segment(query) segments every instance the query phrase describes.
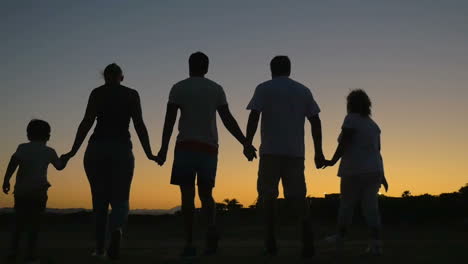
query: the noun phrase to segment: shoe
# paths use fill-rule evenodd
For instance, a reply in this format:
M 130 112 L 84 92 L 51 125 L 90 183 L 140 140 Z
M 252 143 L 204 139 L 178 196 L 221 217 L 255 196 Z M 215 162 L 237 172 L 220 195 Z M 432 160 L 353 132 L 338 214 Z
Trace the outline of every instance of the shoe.
M 336 243 L 338 236 L 339 235 L 336 234 L 328 236 L 323 239 L 324 242 L 332 244 L 332 243 Z
M 25 264 L 39 264 L 41 263 L 39 259 L 36 257 L 27 257 L 25 260 Z
M 273 238 L 265 240 L 265 244 L 264 255 L 269 256 L 277 256 L 278 252 L 278 248 L 277 246 L 276 239 Z
M 13 254 L 9 254 L 6 258 L 6 263 L 16 263 L 17 255 L 16 253 L 11 253 Z
M 206 241 L 206 247 L 204 253 L 205 256 L 208 256 L 216 254 L 218 249 L 219 235 L 216 229 L 214 227 L 207 232 Z
M 107 255 L 105 251 L 106 250 L 95 250 L 91 255 L 93 258 L 104 259 L 108 256 Z
M 340 235 L 336 234 L 328 236 L 324 240 L 324 242 L 335 245 L 336 252 L 335 253 L 335 257 L 338 259 L 342 258 L 344 250 L 344 239 Z
M 192 246 L 185 246 L 181 254 L 181 257 L 195 257 L 197 255 L 196 250 L 196 248 Z
M 310 226 L 309 226 L 305 224 L 304 225 L 302 233 L 302 243 L 303 245 L 301 254 L 302 258 L 310 258 L 314 256 L 316 256 L 315 255 L 314 234 Z
M 121 229 L 117 229 L 111 233 L 111 239 L 108 250 L 107 251 L 107 255 L 110 260 L 118 260 L 120 257 L 120 247 L 122 236 L 122 231 Z
M 379 256 L 383 255 L 383 252 L 382 241 L 378 240 L 372 240 L 369 245 L 367 249 L 366 250 L 366 254 L 374 256 Z

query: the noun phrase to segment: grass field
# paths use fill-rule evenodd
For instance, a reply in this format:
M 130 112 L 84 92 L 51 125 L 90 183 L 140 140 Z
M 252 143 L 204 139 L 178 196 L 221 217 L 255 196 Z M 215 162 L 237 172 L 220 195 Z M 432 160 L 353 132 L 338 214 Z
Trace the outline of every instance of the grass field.
M 210 263 L 223 264 L 240 263 L 244 264 L 251 263 L 334 263 L 332 246 L 320 240 L 333 232 L 333 226 L 329 224 L 317 224 L 317 255 L 313 260 L 304 261 L 299 258 L 300 245 L 296 239 L 297 232 L 295 227 L 290 225 L 281 225 L 279 235 L 279 243 L 280 251 L 278 257 L 266 257 L 262 255 L 262 227 L 257 223 L 248 224 L 242 221 L 221 221 L 222 231 L 222 239 L 219 252 L 216 256 L 187 259 L 183 259 L 178 256 L 181 250 L 183 234 L 181 228 L 181 219 L 176 217 L 162 218 L 157 217 L 144 219 L 131 219 L 124 238 L 122 258 L 118 263 Z M 366 231 L 361 225 L 357 225 L 352 231 L 346 245 L 345 259 L 344 263 L 458 263 L 466 263 L 468 250 L 468 232 L 466 224 L 458 223 L 451 224 L 427 224 L 423 226 L 411 225 L 386 226 L 384 244 L 385 249 L 384 256 L 378 257 L 369 257 L 362 254 L 366 246 Z M 107 261 L 91 259 L 90 254 L 93 249 L 91 220 L 84 221 L 64 219 L 60 221 L 55 220 L 49 222 L 45 219 L 41 238 L 40 255 L 43 263 L 55 264 L 92 263 L 104 263 Z M 0 244 L 1 253 L 5 256 L 9 234 L 4 224 L 0 230 L 1 239 Z M 202 251 L 203 239 L 202 232 L 197 232 L 196 236 L 200 251 Z

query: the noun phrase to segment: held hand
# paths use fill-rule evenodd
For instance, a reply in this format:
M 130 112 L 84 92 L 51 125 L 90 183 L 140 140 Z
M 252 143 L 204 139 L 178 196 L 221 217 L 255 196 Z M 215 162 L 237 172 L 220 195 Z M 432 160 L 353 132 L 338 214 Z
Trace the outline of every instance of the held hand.
M 248 161 L 252 161 L 257 158 L 256 149 L 253 145 L 244 145 L 244 149 L 243 151 L 244 155 L 247 159 Z
M 2 188 L 4 193 L 7 194 L 9 193 L 10 189 L 10 183 L 8 182 L 4 182 Z
M 325 166 L 325 158 L 323 154 L 324 153 L 320 153 L 315 155 L 315 164 L 317 169 L 324 168 Z
M 152 155 L 153 154 L 147 156 L 149 160 L 151 160 L 155 162 L 158 162 L 158 156 Z
M 159 151 L 157 156 L 156 156 L 154 161 L 157 163 L 159 164 L 157 165 L 163 166 L 166 160 L 167 156 L 167 149 L 160 148 L 162 149 Z
M 335 165 L 337 163 L 330 160 L 325 160 L 324 162 L 324 166 L 321 168 L 331 167 Z
M 59 159 L 60 159 L 62 163 L 66 166 L 69 161 L 71 157 L 70 155 L 64 154 L 62 155 L 61 155 Z
M 75 156 L 76 153 L 75 153 L 71 151 L 67 153 L 62 155 L 60 158 L 61 159 L 66 160 L 67 163 L 71 158 Z

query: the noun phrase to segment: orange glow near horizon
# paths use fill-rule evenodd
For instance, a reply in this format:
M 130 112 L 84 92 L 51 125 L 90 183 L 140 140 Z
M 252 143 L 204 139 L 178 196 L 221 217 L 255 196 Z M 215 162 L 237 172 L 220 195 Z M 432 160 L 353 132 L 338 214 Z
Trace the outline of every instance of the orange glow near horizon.
M 408 151 L 405 155 L 415 155 L 416 159 L 408 159 L 402 156 L 397 143 L 391 144 L 384 139 L 386 147 L 383 153 L 386 172 L 390 185 L 389 193 L 380 192 L 389 196 L 400 196 L 403 191 L 410 190 L 413 195 L 417 195 L 427 193 L 435 195 L 446 192 L 455 192 L 466 183 L 466 178 L 456 173 L 460 170 L 455 166 L 444 166 L 448 163 L 463 164 L 462 158 L 441 162 L 439 166 L 432 164 L 430 168 L 422 166 L 415 166 L 411 164 L 424 164 L 424 159 L 432 155 L 416 157 L 417 151 Z M 227 145 L 221 145 L 220 150 L 217 181 L 214 192 L 215 200 L 219 202 L 226 198 L 236 198 L 245 206 L 252 204 L 256 199 L 256 181 L 258 165 L 258 160 L 250 163 L 246 161 L 242 155 L 240 146 L 226 133 L 224 128 L 220 127 L 221 140 Z M 172 154 L 168 154 L 168 160 L 162 168 L 147 160 L 137 140 L 134 144 L 136 160 L 136 167 L 131 196 L 131 209 L 168 209 L 180 205 L 180 200 L 178 187 L 169 184 L 170 174 L 172 163 Z M 53 184 L 49 191 L 49 208 L 91 208 L 91 200 L 89 186 L 82 165 L 82 156 L 85 149 L 81 149 L 79 154 L 72 160 L 67 168 L 61 172 L 49 167 L 49 181 Z M 323 197 L 325 193 L 339 193 L 339 179 L 336 175 L 336 167 L 320 170 L 316 170 L 313 165 L 312 141 L 307 139 L 306 175 L 308 191 L 308 195 L 316 197 Z M 326 133 L 326 125 L 324 131 L 325 142 L 324 149 L 327 156 L 331 156 L 336 146 L 334 137 Z M 12 207 L 13 198 L 10 194 L 3 199 L 2 207 Z M 451 178 L 451 182 L 446 180 L 449 174 Z M 437 179 L 430 182 L 426 179 Z

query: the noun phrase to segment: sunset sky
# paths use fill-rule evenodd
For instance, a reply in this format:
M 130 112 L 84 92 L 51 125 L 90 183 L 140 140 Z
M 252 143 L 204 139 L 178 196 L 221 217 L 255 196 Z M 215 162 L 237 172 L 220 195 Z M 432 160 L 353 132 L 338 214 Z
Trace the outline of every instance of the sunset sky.
M 345 97 L 351 88 L 364 88 L 373 101 L 373 117 L 382 128 L 382 153 L 390 189 L 388 196 L 399 196 L 407 189 L 414 194 L 453 192 L 468 182 L 467 138 L 468 126 L 468 1 L 287 1 L 260 1 L 2 1 L 0 11 L 0 29 L 2 36 L 0 43 L 0 120 L 1 124 L 0 171 L 2 179 L 11 155 L 19 144 L 26 142 L 26 125 L 33 117 L 47 120 L 52 126 L 51 146 L 60 154 L 69 151 L 91 90 L 103 83 L 100 73 L 108 63 L 115 62 L 122 66 L 125 76 L 124 84 L 139 91 L 154 153 L 159 150 L 165 109 L 170 88 L 176 82 L 188 76 L 188 56 L 194 51 L 204 51 L 210 58 L 210 70 L 207 77 L 221 84 L 225 89 L 231 110 L 244 130 L 249 112 L 245 108 L 257 84 L 270 78 L 269 62 L 274 55 L 288 55 L 292 61 L 292 77 L 310 88 L 321 108 L 325 155 L 331 158 L 345 113 Z M 246 206 L 255 201 L 258 160 L 249 164 L 243 156 L 241 147 L 218 121 L 220 137 L 219 167 L 214 199 L 236 198 Z M 178 188 L 169 184 L 173 145 L 177 131 L 173 135 L 167 163 L 163 168 L 146 159 L 132 126 L 136 167 L 131 196 L 131 208 L 171 208 L 180 205 Z M 86 142 L 64 171 L 57 172 L 53 167 L 49 168 L 50 190 L 48 208 L 91 208 L 91 196 L 82 163 Z M 323 197 L 324 193 L 336 193 L 340 189 L 336 167 L 318 171 L 313 165 L 313 150 L 309 124 L 306 124 L 306 175 L 309 195 Z M 12 206 L 13 196 L 0 194 L 0 207 Z M 259 145 L 259 132 L 254 143 Z

